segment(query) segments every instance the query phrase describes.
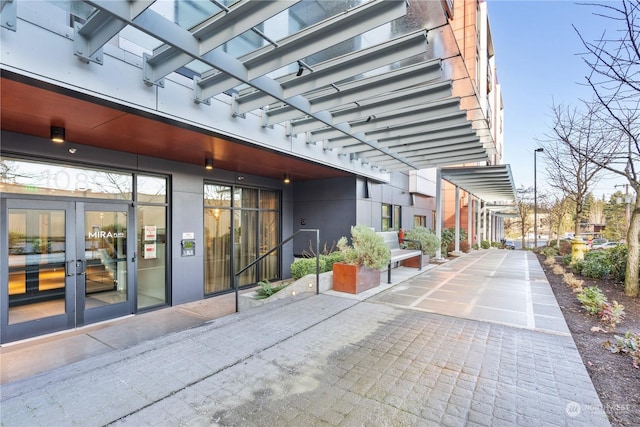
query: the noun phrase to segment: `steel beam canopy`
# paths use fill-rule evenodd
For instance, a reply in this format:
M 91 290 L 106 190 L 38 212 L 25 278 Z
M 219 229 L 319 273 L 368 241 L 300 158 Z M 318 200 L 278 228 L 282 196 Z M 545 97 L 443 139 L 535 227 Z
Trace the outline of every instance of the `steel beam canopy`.
M 474 102 L 474 85 L 460 82 L 460 70 L 464 69 L 459 53 L 446 51 L 457 47 L 447 18 L 438 2 L 427 2 L 416 9 L 417 16 L 407 17 L 411 3 L 404 0 L 379 0 L 344 2 L 285 0 L 249 0 L 198 2 L 138 0 L 122 1 L 87 0 L 70 3 L 69 9 L 74 26 L 74 54 L 83 61 L 102 63 L 101 48 L 126 29 L 155 41 L 154 48 L 142 50 L 142 82 L 162 86 L 164 79 L 174 72 L 193 79 L 193 102 L 206 104 L 214 97 L 223 97 L 231 106 L 230 114 L 239 118 L 251 112 L 262 116 L 262 126 L 285 125 L 288 135 L 303 135 L 306 142 L 388 171 L 417 169 L 488 161 L 496 146 L 480 102 Z M 462 96 L 451 96 L 456 86 L 466 90 Z M 3 1 L 3 11 L 14 6 L 15 2 Z

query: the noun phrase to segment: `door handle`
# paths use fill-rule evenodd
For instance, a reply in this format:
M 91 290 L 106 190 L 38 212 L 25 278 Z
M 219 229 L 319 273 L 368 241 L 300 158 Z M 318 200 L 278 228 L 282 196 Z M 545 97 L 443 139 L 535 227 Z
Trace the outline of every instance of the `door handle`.
M 65 272 L 66 276 L 73 276 L 75 273 L 75 271 L 71 271 L 74 269 L 72 267 L 76 265 L 74 265 L 75 261 L 74 260 L 70 260 L 65 263 Z
M 79 260 L 76 260 L 76 274 L 79 275 L 85 275 L 86 271 L 85 270 L 85 261 L 81 259 L 77 259 Z

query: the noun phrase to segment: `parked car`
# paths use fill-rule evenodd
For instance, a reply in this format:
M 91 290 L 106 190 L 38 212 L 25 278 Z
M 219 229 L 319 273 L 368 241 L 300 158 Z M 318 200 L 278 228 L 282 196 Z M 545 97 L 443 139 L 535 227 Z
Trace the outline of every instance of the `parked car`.
M 504 248 L 506 249 L 513 250 L 515 249 L 515 242 L 512 240 L 506 240 L 504 244 Z
M 618 246 L 621 243 L 617 242 L 603 242 L 605 243 L 601 243 L 592 245 L 591 250 L 604 249 L 606 249 Z

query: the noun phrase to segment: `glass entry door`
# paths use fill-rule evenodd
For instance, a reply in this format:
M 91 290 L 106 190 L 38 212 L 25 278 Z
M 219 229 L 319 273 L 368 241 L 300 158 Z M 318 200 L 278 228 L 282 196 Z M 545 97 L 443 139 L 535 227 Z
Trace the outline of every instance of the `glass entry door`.
M 78 203 L 76 211 L 76 282 L 77 298 L 78 324 L 85 324 L 133 313 L 133 285 L 136 235 L 134 226 L 128 222 L 133 220 L 132 208 L 127 205 L 120 205 L 85 203 Z M 126 238 L 128 229 L 132 231 L 131 239 Z
M 1 245 L 2 261 L 2 343 L 71 328 L 133 312 L 133 277 L 135 257 L 135 242 L 127 240 L 127 230 L 134 230 L 130 206 L 76 202 L 56 202 L 21 200 L 4 200 L 2 225 L 8 232 Z

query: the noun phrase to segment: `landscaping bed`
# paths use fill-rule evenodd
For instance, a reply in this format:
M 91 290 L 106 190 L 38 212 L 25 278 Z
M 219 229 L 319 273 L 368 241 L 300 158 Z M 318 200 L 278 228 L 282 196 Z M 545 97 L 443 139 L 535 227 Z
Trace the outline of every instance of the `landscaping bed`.
M 544 264 L 546 257 L 538 253 L 538 257 L 557 300 L 579 352 L 601 401 L 603 408 L 613 426 L 637 426 L 640 422 L 640 368 L 633 367 L 633 359 L 627 354 L 613 353 L 602 346 L 605 341 L 616 342 L 614 335 L 623 335 L 628 331 L 640 333 L 640 297 L 631 298 L 624 294 L 623 286 L 609 279 L 591 279 L 576 275 L 576 278 L 584 281 L 582 288 L 598 286 L 610 302 L 616 301 L 624 306 L 625 317 L 616 327 L 615 331 L 604 331 L 608 328 L 601 323 L 596 315 L 591 315 L 585 310 L 572 289 L 563 279 L 563 275 L 554 273 L 553 266 Z M 562 265 L 561 258 L 557 257 L 557 264 Z M 567 272 L 572 270 L 563 265 Z

